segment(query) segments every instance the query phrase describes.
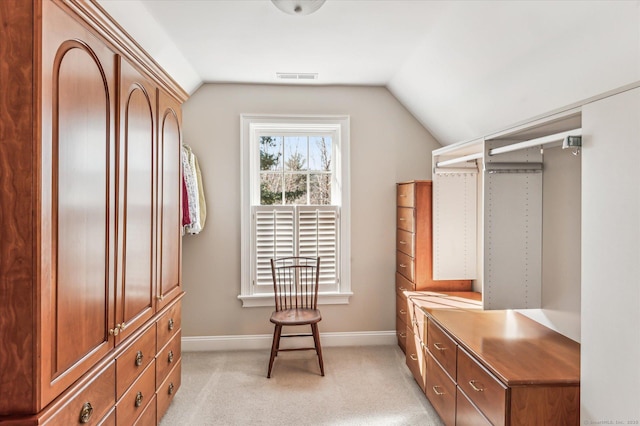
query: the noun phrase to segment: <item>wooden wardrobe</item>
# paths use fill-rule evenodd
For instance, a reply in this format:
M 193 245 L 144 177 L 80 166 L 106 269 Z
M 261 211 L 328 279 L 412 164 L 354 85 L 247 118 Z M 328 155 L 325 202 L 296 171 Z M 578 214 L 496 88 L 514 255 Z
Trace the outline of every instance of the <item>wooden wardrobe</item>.
M 180 187 L 181 104 L 188 96 L 94 1 L 66 0 L 1 0 L 0 9 L 0 253 L 0 423 L 25 425 L 46 424 L 157 424 L 180 385 L 180 326 L 181 272 Z

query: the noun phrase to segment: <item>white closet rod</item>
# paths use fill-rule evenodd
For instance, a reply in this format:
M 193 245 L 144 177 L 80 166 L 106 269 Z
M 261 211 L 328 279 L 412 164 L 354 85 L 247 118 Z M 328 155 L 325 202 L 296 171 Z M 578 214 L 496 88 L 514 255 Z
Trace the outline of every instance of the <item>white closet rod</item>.
M 509 145 L 502 147 L 490 149 L 488 153 L 491 156 L 514 151 L 547 144 L 562 141 L 568 136 L 577 136 L 581 135 L 581 128 L 571 130 L 538 138 Z
M 483 154 L 484 153 L 473 153 L 475 154 L 471 154 L 464 156 L 455 158 L 439 162 L 436 163 L 436 167 L 443 167 L 464 162 L 475 160 L 482 158 Z

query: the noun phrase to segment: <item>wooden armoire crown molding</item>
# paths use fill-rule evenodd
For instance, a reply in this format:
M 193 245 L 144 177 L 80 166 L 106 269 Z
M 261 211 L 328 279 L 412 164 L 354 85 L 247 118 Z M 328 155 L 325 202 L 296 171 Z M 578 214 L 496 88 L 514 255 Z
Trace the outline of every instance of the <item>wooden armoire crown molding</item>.
M 111 45 L 132 63 L 142 67 L 144 72 L 158 85 L 182 103 L 188 99 L 189 95 L 119 24 L 94 0 L 52 0 L 62 8 L 68 10 L 84 24 L 88 25 L 92 30 L 100 35 L 104 41 Z

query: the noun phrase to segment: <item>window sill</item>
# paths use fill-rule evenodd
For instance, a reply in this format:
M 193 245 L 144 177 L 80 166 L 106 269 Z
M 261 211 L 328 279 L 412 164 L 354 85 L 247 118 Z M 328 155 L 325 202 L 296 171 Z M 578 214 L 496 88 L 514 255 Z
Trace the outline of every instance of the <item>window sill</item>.
M 242 302 L 242 307 L 274 307 L 274 296 L 271 294 L 265 294 L 263 295 L 239 295 L 238 297 Z M 349 304 L 349 300 L 353 293 L 349 292 L 345 292 L 343 293 L 322 293 L 318 295 L 318 305 L 330 305 Z

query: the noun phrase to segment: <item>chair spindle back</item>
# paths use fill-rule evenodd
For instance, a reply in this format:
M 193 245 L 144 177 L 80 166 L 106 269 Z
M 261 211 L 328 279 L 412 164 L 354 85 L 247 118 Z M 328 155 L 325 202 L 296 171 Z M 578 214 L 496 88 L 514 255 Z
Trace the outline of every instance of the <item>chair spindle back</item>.
M 320 258 L 298 257 L 285 257 L 287 258 L 271 259 L 271 264 L 274 287 L 275 303 L 276 311 L 291 309 L 317 309 L 318 288 L 320 265 Z

